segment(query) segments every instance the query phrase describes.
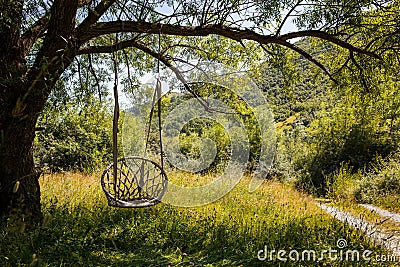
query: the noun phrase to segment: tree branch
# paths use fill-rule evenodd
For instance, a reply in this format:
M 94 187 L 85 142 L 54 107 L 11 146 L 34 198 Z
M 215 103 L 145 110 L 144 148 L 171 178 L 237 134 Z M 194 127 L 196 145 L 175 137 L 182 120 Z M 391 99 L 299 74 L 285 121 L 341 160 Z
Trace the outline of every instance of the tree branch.
M 260 44 L 268 44 L 273 43 L 286 46 L 288 40 L 303 37 L 314 37 L 328 41 L 348 50 L 380 59 L 379 56 L 369 51 L 358 48 L 346 42 L 341 40 L 335 36 L 319 30 L 312 30 L 293 32 L 279 36 L 271 35 L 262 35 L 247 29 L 246 30 L 220 25 L 185 26 L 157 23 L 152 23 L 141 21 L 113 21 L 111 22 L 101 22 L 89 27 L 87 31 L 79 31 L 78 35 L 82 44 L 93 38 L 107 34 L 119 32 L 132 32 L 137 33 L 160 34 L 183 36 L 204 36 L 216 34 L 236 41 L 247 40 L 251 40 L 259 43 Z
M 320 30 L 308 30 L 304 31 L 301 31 L 288 33 L 280 36 L 279 38 L 285 41 L 290 40 L 295 38 L 308 37 L 315 37 L 324 40 L 328 41 L 348 50 L 354 52 L 367 55 L 377 59 L 381 59 L 382 58 L 378 55 L 372 52 L 354 46 L 349 43 L 338 38 L 328 33 L 324 32 Z
M 288 42 L 284 43 L 286 44 L 281 44 L 284 46 L 289 48 L 294 51 L 303 56 L 308 60 L 313 63 L 326 73 L 331 80 L 337 84 L 339 84 L 338 83 L 334 77 L 332 75 L 321 62 L 320 62 L 311 55 L 302 49 L 295 45 Z
M 300 4 L 303 0 L 300 0 L 291 8 L 283 19 L 278 28 L 275 35 L 278 36 L 279 36 L 284 25 L 289 17 L 292 13 Z
M 118 43 L 112 45 L 100 46 L 88 46 L 80 47 L 77 53 L 77 55 L 89 54 L 102 53 L 112 53 L 117 51 L 120 50 L 131 47 L 135 47 L 137 48 L 136 46 L 139 42 L 135 40 L 125 40 L 127 41 L 122 41 Z
M 24 56 L 28 56 L 27 55 L 35 42 L 44 34 L 48 27 L 49 23 L 49 13 L 46 13 L 44 16 L 39 19 L 29 28 L 21 35 L 21 41 L 23 46 Z
M 366 78 L 364 74 L 364 69 L 359 65 L 354 56 L 354 53 L 352 52 L 350 52 L 350 58 L 353 63 L 359 71 L 359 76 L 362 84 L 366 91 L 369 92 L 370 90 L 370 89 L 367 83 Z
M 98 20 L 111 6 L 113 4 L 117 1 L 115 0 L 102 0 L 94 9 L 90 9 L 88 15 L 81 23 L 77 28 L 78 32 L 84 32 L 91 26 L 98 21 Z

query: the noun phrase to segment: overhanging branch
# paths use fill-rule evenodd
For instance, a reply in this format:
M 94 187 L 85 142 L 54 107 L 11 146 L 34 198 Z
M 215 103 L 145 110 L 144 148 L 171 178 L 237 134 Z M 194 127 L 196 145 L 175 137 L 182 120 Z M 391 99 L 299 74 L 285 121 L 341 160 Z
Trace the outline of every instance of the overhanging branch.
M 280 36 L 259 34 L 253 31 L 219 25 L 185 26 L 157 23 L 152 23 L 141 21 L 114 21 L 110 22 L 103 22 L 97 23 L 87 29 L 88 30 L 78 32 L 79 37 L 82 44 L 93 38 L 108 34 L 120 32 L 142 33 L 153 34 L 161 34 L 181 36 L 197 36 L 220 35 L 236 41 L 249 40 L 254 41 L 260 44 L 277 44 L 287 46 L 286 43 L 290 40 L 303 37 L 313 37 L 328 41 L 348 50 L 353 52 L 367 55 L 379 59 L 379 56 L 369 51 L 361 49 L 341 40 L 335 36 L 325 32 L 317 30 L 311 30 L 301 31 L 285 34 Z
M 294 51 L 303 56 L 308 60 L 317 66 L 323 71 L 327 74 L 330 79 L 337 84 L 338 83 L 334 77 L 332 75 L 321 62 L 320 62 L 311 55 L 302 49 L 295 45 L 288 42 L 284 43 L 286 44 L 282 44 L 282 45 L 287 47 Z
M 184 86 L 186 90 L 193 94 L 194 96 L 199 97 L 190 87 L 188 83 L 184 78 L 179 70 L 174 66 L 172 64 L 168 58 L 162 54 L 155 51 L 150 48 L 143 43 L 139 41 L 135 40 L 125 40 L 127 41 L 122 41 L 116 44 L 107 46 L 90 46 L 82 47 L 78 50 L 77 55 L 99 53 L 110 53 L 130 47 L 139 49 L 140 50 L 159 60 L 166 66 L 174 72 L 177 78 L 181 81 Z M 204 100 L 200 102 L 204 103 Z
M 370 56 L 374 58 L 380 59 L 382 58 L 378 55 L 372 52 L 354 46 L 349 43 L 338 38 L 333 35 L 330 34 L 320 30 L 308 30 L 304 31 L 300 31 L 288 33 L 280 36 L 279 38 L 284 41 L 291 40 L 295 38 L 308 37 L 313 37 L 321 39 L 335 44 L 341 47 L 350 51 Z
M 278 28 L 275 35 L 278 36 L 279 36 L 283 27 L 287 20 L 290 16 L 300 4 L 303 0 L 299 0 L 298 2 L 294 4 L 292 8 L 291 8 L 283 19 Z

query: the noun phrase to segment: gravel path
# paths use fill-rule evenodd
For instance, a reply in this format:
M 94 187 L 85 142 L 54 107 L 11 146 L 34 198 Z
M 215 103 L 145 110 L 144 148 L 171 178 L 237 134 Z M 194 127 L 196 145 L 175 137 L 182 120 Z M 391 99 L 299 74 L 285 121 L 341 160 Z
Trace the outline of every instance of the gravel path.
M 400 236 L 393 235 L 393 233 L 388 233 L 374 224 L 361 219 L 354 216 L 348 212 L 342 211 L 334 207 L 322 204 L 318 204 L 319 207 L 335 218 L 353 227 L 361 230 L 370 237 L 373 241 L 382 246 L 386 249 L 393 252 L 395 256 L 396 255 L 400 255 Z M 391 214 L 392 216 L 395 215 L 400 216 L 397 214 Z M 376 207 L 372 206 L 377 209 Z

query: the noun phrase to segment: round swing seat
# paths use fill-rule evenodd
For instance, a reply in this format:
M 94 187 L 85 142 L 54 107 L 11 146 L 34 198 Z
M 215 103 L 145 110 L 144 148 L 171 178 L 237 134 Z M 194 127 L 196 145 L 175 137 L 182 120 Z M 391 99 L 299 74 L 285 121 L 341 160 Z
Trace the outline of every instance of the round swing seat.
M 117 172 L 115 177 L 114 174 L 114 163 L 111 163 L 104 171 L 101 178 L 101 185 L 108 201 L 109 206 L 125 208 L 139 208 L 152 206 L 160 203 L 163 196 L 166 190 L 168 182 L 167 176 L 162 167 L 155 162 L 147 158 L 132 156 L 118 159 L 117 164 Z

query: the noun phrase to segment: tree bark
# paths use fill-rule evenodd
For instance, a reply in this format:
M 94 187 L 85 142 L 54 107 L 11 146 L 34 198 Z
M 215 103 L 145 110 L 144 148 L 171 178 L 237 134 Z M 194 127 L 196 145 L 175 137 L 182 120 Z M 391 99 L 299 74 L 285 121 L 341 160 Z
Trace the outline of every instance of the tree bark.
M 41 212 L 39 178 L 40 172 L 35 169 L 33 157 L 33 143 L 35 135 L 35 128 L 39 113 L 43 110 L 46 101 L 61 73 L 70 65 L 76 54 L 78 45 L 75 36 L 75 18 L 78 4 L 78 0 L 55 0 L 50 11 L 51 16 L 47 24 L 47 33 L 42 46 L 36 57 L 34 64 L 29 70 L 26 65 L 25 56 L 28 52 L 26 40 L 21 39 L 19 32 L 20 24 L 19 20 L 10 20 L 15 22 L 9 25 L 0 25 L 1 32 L 0 39 L 0 175 L 0 217 L 5 218 L 10 222 L 17 223 L 24 227 L 34 227 L 41 223 L 43 217 Z M 12 14 L 6 14 L 6 17 L 22 17 L 22 0 L 19 5 L 11 6 L 8 10 L 12 10 Z M 8 1 L 14 5 L 14 1 Z
M 42 217 L 40 199 L 40 189 L 38 179 L 40 174 L 35 168 L 33 158 L 32 147 L 34 136 L 34 132 L 37 116 L 33 116 L 14 120 L 2 129 L 2 141 L 0 147 L 0 215 L 4 218 L 8 218 L 13 223 L 22 223 L 22 226 L 33 227 L 41 223 Z

